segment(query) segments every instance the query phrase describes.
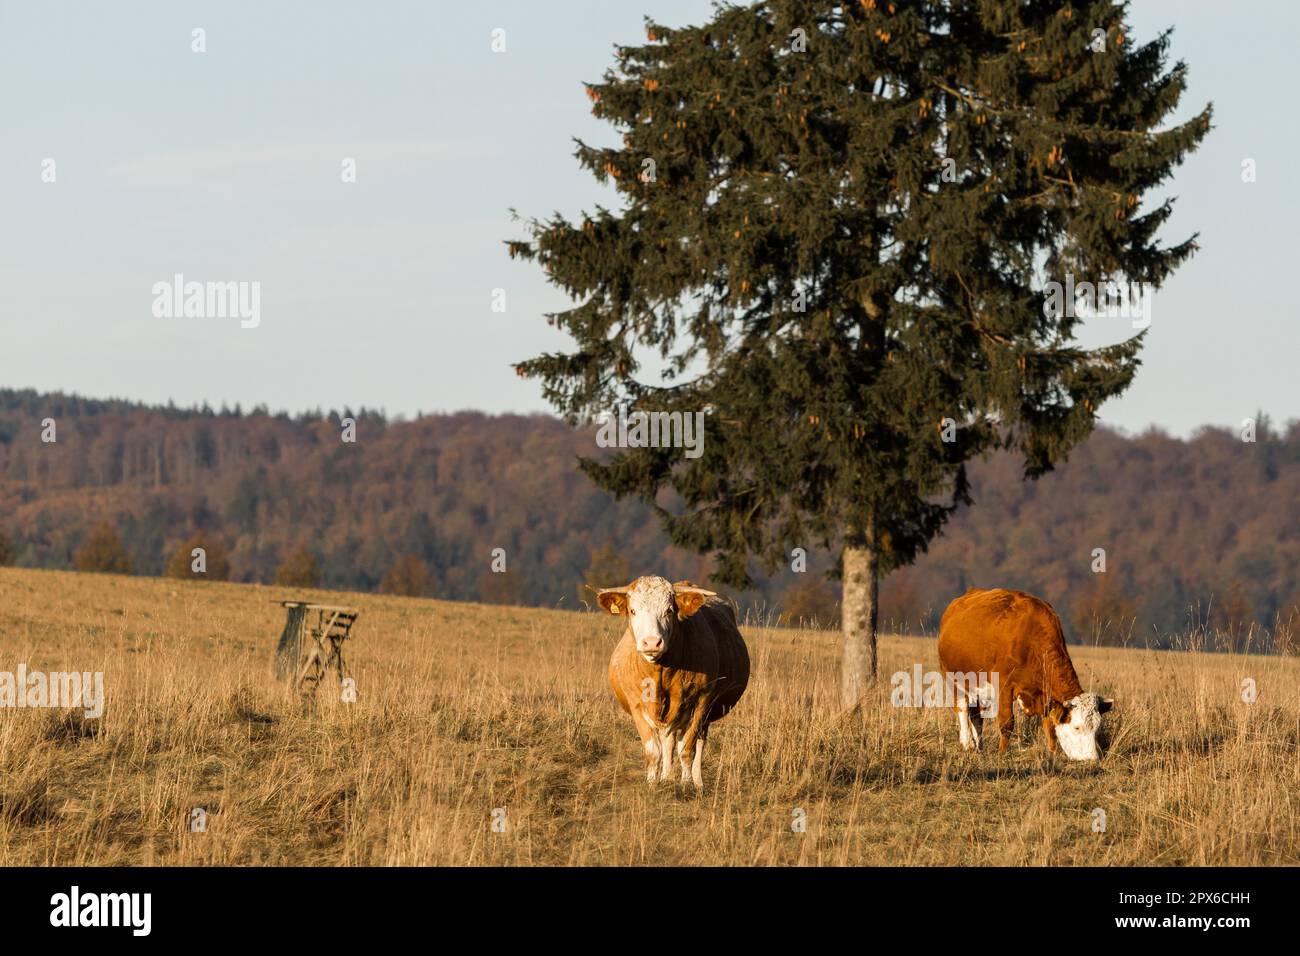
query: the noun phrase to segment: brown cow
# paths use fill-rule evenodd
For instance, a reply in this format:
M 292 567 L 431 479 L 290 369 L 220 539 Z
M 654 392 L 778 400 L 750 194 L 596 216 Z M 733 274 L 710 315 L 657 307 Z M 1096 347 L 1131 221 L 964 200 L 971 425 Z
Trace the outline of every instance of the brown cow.
M 941 620 L 938 647 L 941 666 L 948 675 L 995 674 L 1000 753 L 1005 751 L 1014 725 L 1013 702 L 1018 702 L 1026 713 L 1043 717 L 1043 728 L 1050 750 L 1056 751 L 1058 742 L 1068 757 L 1075 760 L 1097 760 L 1100 755 L 1097 738 L 1102 715 L 1112 708 L 1114 702 L 1083 691 L 1069 656 L 1058 616 L 1048 602 L 1019 591 L 1003 589 L 984 590 L 972 588 L 949 604 Z M 959 694 L 956 703 L 962 748 L 979 750 L 979 704 Z
M 749 674 L 749 657 L 732 608 L 714 593 L 687 582 L 672 583 L 657 576 L 642 576 L 625 587 L 599 590 L 597 601 L 609 613 L 628 617 L 628 626 L 611 657 L 608 674 L 611 687 L 623 710 L 631 716 L 643 744 L 648 782 L 669 779 L 674 748 L 679 761 L 682 782 L 702 789 L 702 755 L 710 724 L 735 706 L 746 688 Z

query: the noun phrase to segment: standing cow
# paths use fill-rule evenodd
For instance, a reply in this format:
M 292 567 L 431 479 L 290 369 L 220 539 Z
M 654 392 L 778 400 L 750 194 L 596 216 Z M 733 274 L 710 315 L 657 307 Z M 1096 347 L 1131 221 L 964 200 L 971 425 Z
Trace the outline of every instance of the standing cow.
M 630 715 L 643 744 L 648 782 L 669 779 L 674 751 L 678 757 L 682 782 L 702 789 L 702 755 L 710 724 L 724 716 L 738 702 L 748 684 L 749 658 L 732 607 L 712 592 L 686 582 L 672 583 L 658 576 L 642 576 L 624 587 L 599 590 L 597 600 L 608 613 L 627 617 L 627 628 L 611 656 L 608 674 L 611 687 L 623 710 Z
M 984 590 L 972 588 L 949 604 L 941 620 L 938 646 L 941 668 L 949 675 L 997 674 L 999 752 L 1005 752 L 1014 725 L 1013 702 L 1019 702 L 1027 714 L 1041 716 L 1049 748 L 1055 753 L 1058 743 L 1068 757 L 1075 760 L 1097 760 L 1100 756 L 1097 737 L 1102 715 L 1112 708 L 1113 701 L 1083 691 L 1066 647 L 1059 618 L 1048 602 L 1019 591 L 1003 589 Z M 962 749 L 979 749 L 979 703 L 959 694 L 956 705 Z

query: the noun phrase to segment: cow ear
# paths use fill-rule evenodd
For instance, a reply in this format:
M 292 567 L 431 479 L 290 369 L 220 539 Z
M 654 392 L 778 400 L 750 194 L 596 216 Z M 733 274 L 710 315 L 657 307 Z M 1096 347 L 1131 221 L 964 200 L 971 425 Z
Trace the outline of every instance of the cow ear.
M 686 619 L 698 611 L 709 597 L 716 596 L 715 592 L 693 587 L 673 590 L 679 619 Z
M 626 616 L 628 612 L 628 587 L 621 588 L 603 589 L 597 593 L 597 601 L 602 608 L 610 614 Z
M 1113 708 L 1114 704 L 1114 699 L 1100 699 L 1098 707 L 1099 714 L 1105 714 Z

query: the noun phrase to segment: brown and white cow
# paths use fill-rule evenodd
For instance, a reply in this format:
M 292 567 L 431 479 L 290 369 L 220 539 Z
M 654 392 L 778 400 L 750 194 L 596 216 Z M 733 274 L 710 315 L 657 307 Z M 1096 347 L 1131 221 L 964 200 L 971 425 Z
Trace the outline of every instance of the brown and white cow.
M 938 646 L 941 668 L 948 674 L 996 674 L 999 752 L 1005 752 L 1014 724 L 1013 704 L 1018 702 L 1026 713 L 1041 717 L 1049 748 L 1056 752 L 1058 743 L 1070 760 L 1097 760 L 1101 756 L 1097 738 L 1102 715 L 1112 708 L 1113 701 L 1083 691 L 1068 653 L 1059 618 L 1050 604 L 1036 597 L 1016 590 L 972 588 L 949 604 L 941 619 Z M 979 749 L 979 704 L 959 694 L 956 705 L 962 749 Z
M 748 683 L 750 661 L 731 606 L 712 592 L 686 582 L 672 583 L 658 576 L 643 576 L 624 587 L 599 590 L 597 600 L 608 613 L 627 617 L 627 628 L 612 654 L 608 673 L 610 685 L 623 710 L 630 715 L 643 744 L 647 781 L 669 780 L 674 752 L 680 764 L 681 782 L 702 789 L 702 755 L 710 724 L 723 716 L 737 704 Z

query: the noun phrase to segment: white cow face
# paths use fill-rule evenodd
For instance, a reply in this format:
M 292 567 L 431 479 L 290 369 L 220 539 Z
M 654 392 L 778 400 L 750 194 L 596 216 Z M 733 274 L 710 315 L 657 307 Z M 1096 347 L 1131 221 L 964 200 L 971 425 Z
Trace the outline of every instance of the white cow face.
M 1101 726 L 1101 716 L 1112 708 L 1114 702 L 1093 693 L 1084 693 L 1064 703 L 1066 713 L 1055 728 L 1058 741 L 1067 757 L 1073 760 L 1096 761 L 1101 755 L 1098 740 L 1098 732 Z
M 669 652 L 675 631 L 674 622 L 694 614 L 714 592 L 683 584 L 674 585 L 662 577 L 644 575 L 625 587 L 600 590 L 597 598 L 602 608 L 612 614 L 627 616 L 637 650 L 648 662 L 656 663 Z

